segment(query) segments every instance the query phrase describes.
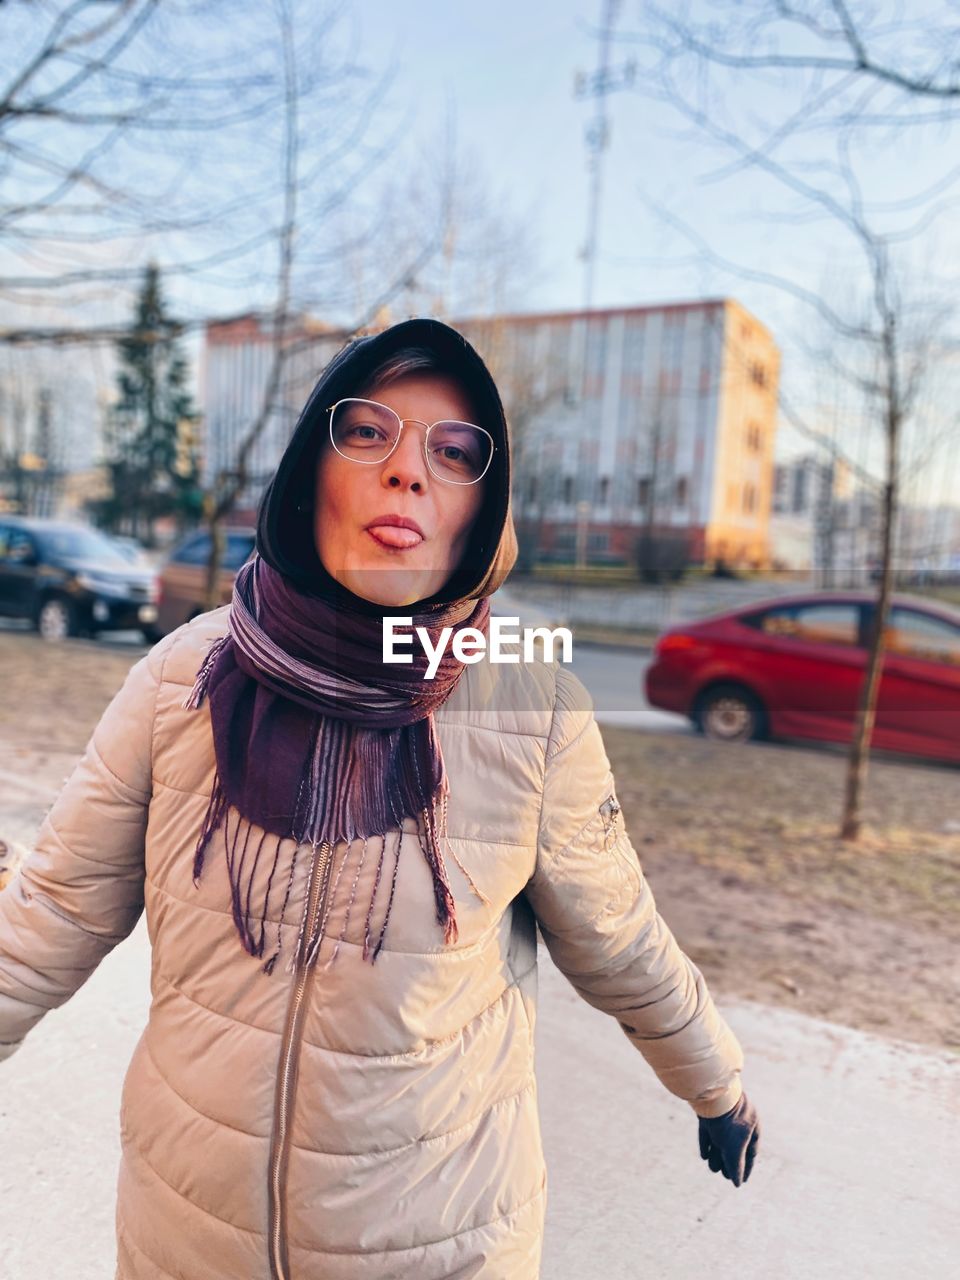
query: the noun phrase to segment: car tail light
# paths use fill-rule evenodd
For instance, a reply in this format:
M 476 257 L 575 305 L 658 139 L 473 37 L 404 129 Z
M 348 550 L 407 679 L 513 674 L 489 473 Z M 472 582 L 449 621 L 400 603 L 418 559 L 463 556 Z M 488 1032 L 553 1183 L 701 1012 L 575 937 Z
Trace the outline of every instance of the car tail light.
M 694 637 L 687 634 L 678 632 L 665 635 L 657 643 L 656 649 L 659 654 L 692 649 L 697 646 L 697 641 Z
M 158 607 L 163 601 L 163 580 L 159 577 L 155 577 L 153 583 L 152 597 L 154 602 Z

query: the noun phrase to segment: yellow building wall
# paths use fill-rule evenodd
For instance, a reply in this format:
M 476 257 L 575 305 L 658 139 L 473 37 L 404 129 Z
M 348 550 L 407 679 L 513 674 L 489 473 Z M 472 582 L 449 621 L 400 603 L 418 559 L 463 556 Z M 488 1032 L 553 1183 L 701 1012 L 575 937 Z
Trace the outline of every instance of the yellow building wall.
M 756 317 L 734 299 L 725 301 L 712 504 L 705 531 L 705 558 L 708 563 L 721 558 L 734 567 L 770 567 L 770 524 L 774 476 L 774 457 L 781 355 L 770 333 Z

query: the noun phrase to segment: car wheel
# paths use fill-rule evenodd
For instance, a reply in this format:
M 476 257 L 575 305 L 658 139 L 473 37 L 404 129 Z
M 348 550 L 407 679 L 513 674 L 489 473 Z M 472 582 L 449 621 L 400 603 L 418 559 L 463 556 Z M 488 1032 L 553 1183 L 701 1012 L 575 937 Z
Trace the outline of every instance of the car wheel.
M 707 690 L 699 699 L 695 718 L 700 731 L 709 739 L 727 742 L 743 742 L 764 736 L 765 720 L 762 706 L 754 695 L 742 686 L 722 685 Z
M 45 641 L 58 642 L 76 634 L 78 629 L 76 614 L 72 603 L 63 597 L 53 596 L 44 601 L 38 613 L 37 624 L 40 635 Z
M 146 627 L 141 629 L 143 638 L 146 643 L 152 646 L 159 642 L 164 636 L 164 632 L 155 627 Z

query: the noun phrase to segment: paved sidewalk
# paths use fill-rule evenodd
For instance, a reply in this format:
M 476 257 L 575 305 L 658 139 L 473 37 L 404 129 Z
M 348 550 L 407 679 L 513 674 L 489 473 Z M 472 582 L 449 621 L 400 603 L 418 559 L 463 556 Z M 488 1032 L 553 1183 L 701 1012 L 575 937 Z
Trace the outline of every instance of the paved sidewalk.
M 587 1006 L 549 963 L 543 967 L 538 1052 L 544 1142 L 549 1163 L 549 1217 L 542 1280 L 638 1280 L 847 1280 L 854 1275 L 873 1280 L 946 1280 L 956 1274 L 960 1248 L 956 1153 L 960 1130 L 960 1059 L 764 1006 L 723 1000 L 722 1009 L 745 1047 L 745 1085 L 763 1117 L 762 1149 L 749 1183 L 736 1190 L 698 1158 L 696 1121 L 685 1106 L 664 1092 L 616 1024 Z
M 695 1280 L 820 1280 L 861 1275 L 873 1280 L 947 1280 L 960 1257 L 960 1224 L 955 1213 L 959 1061 L 763 1006 L 731 1003 L 724 1007 L 748 1054 L 747 1084 L 765 1122 L 763 1148 L 751 1181 L 739 1191 L 706 1169 L 697 1152 L 696 1121 L 689 1109 L 665 1093 L 615 1023 L 584 1004 L 543 954 L 538 1042 L 540 1100 L 549 1172 L 548 1221 L 542 1280 Z M 142 924 L 67 1006 L 49 1015 L 14 1057 L 0 1067 L 0 1275 L 5 1280 L 110 1280 L 113 1264 L 113 1198 L 118 1150 L 117 1113 L 121 1080 L 146 1012 L 148 943 Z

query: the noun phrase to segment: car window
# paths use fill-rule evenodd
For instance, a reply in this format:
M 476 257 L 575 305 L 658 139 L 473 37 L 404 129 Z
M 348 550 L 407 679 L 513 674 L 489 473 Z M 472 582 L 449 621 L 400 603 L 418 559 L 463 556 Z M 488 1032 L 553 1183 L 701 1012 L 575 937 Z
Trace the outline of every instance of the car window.
M 209 558 L 210 539 L 208 534 L 197 534 L 181 545 L 172 555 L 171 559 L 174 563 L 183 564 L 206 564 Z
M 224 568 L 235 570 L 239 569 L 249 557 L 254 547 L 254 536 L 241 534 L 228 534 L 224 560 Z
M 885 635 L 885 647 L 889 653 L 923 660 L 960 665 L 960 627 L 932 615 L 898 606 L 891 608 Z
M 823 603 L 776 606 L 748 620 L 767 635 L 779 636 L 810 643 L 857 646 L 858 642 L 859 608 L 854 603 Z
M 37 536 L 46 555 L 58 559 L 62 558 L 83 560 L 114 561 L 119 565 L 124 562 L 122 555 L 110 538 L 91 528 L 63 526 L 44 528 Z
M 2 550 L 0 554 L 8 563 L 19 563 L 36 561 L 36 545 L 32 537 L 22 529 L 14 528 L 9 528 L 4 531 L 5 535 L 2 539 Z
M 208 563 L 210 551 L 210 536 L 205 533 L 200 533 L 191 538 L 172 554 L 172 561 L 179 564 L 204 565 Z M 249 556 L 254 546 L 254 536 L 240 533 L 227 534 L 226 544 L 222 567 L 231 570 L 238 570 Z

